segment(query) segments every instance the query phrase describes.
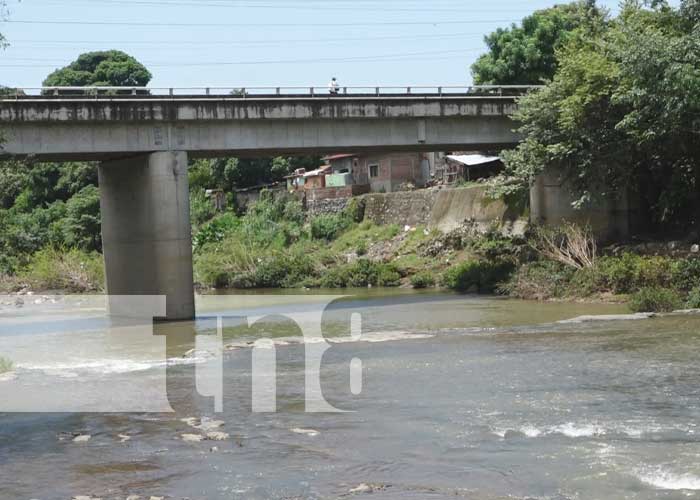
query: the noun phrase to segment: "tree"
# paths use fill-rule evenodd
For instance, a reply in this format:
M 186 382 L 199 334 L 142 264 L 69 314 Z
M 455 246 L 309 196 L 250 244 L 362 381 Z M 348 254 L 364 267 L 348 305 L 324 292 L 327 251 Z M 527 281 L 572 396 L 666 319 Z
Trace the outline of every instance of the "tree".
M 681 229 L 700 222 L 700 148 L 696 148 L 700 133 L 700 27 L 686 15 L 698 3 L 694 0 L 684 0 L 679 8 L 672 8 L 664 0 L 646 4 L 631 0 L 625 3 L 618 19 L 597 28 L 578 31 L 557 54 L 558 68 L 552 82 L 543 89 L 522 99 L 516 118 L 521 124 L 520 131 L 525 140 L 513 151 L 504 153 L 507 174 L 519 178 L 521 182 L 500 190 L 504 194 L 525 190 L 533 177 L 546 168 L 551 168 L 564 175 L 579 197 L 577 204 L 581 206 L 623 190 L 634 190 L 643 207 L 661 229 Z
M 484 38 L 490 52 L 481 56 L 471 67 L 475 84 L 512 85 L 521 85 L 540 84 L 553 78 L 557 67 L 556 50 L 565 45 L 572 32 L 578 28 L 587 24 L 599 22 L 607 15 L 595 6 L 595 0 L 581 0 L 571 3 L 537 11 L 523 20 L 520 26 L 513 24 L 510 28 L 499 29 Z
M 43 86 L 112 86 L 116 87 L 123 86 L 144 87 L 148 84 L 152 77 L 151 73 L 133 57 L 123 52 L 115 50 L 84 53 L 79 58 L 69 65 L 50 74 L 43 82 Z

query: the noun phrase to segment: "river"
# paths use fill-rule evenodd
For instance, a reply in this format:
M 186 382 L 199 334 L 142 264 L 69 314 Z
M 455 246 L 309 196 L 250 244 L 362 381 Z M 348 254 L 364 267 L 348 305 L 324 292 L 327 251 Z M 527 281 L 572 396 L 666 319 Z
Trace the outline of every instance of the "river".
M 15 361 L 16 373 L 0 380 L 0 476 L 0 499 L 69 499 L 80 494 L 103 499 L 159 496 L 175 499 L 324 499 L 336 498 L 419 499 L 700 499 L 700 316 L 686 315 L 646 319 L 569 320 L 583 316 L 625 314 L 623 305 L 543 303 L 443 293 L 351 289 L 340 299 L 316 294 L 252 294 L 199 297 L 197 322 L 158 326 L 149 340 L 107 321 L 99 304 L 24 298 L 22 307 L 6 304 L 0 308 L 0 355 Z M 326 401 L 343 412 L 305 412 L 307 356 L 303 318 L 313 318 L 320 307 L 324 334 L 329 342 L 318 377 Z M 252 412 L 251 357 L 264 352 L 277 354 L 276 412 Z M 215 398 L 198 395 L 197 373 L 209 365 L 222 368 L 221 412 L 215 411 Z M 194 347 L 194 334 L 216 340 L 218 316 L 223 316 L 223 362 Z M 187 441 L 186 435 L 203 436 L 213 428 L 222 440 Z M 252 328 L 237 326 L 231 316 L 258 321 Z M 361 362 L 361 388 L 350 373 Z M 252 342 L 264 336 L 269 342 L 252 349 Z

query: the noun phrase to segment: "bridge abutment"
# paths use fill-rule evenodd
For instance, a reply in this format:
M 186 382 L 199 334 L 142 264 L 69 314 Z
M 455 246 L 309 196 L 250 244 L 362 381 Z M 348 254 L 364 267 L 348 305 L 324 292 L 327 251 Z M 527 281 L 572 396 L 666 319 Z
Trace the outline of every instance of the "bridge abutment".
M 188 156 L 186 152 L 172 152 L 168 151 L 135 156 L 123 159 L 102 162 L 99 167 L 100 202 L 102 217 L 102 233 L 108 295 L 163 295 L 167 296 L 165 320 L 190 320 L 195 316 L 188 178 L 187 173 Z

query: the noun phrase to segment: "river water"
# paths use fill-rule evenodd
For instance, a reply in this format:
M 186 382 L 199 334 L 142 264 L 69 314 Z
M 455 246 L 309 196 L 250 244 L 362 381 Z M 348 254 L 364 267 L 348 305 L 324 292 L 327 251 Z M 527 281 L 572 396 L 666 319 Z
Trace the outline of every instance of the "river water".
M 362 290 L 339 299 L 313 294 L 299 295 L 261 294 L 199 297 L 198 322 L 156 326 L 149 340 L 107 321 L 99 304 L 25 299 L 22 307 L 7 304 L 0 309 L 0 355 L 14 360 L 17 372 L 0 380 L 0 458 L 0 499 L 68 499 L 80 494 L 109 500 L 135 495 L 183 499 L 320 499 L 332 498 L 423 499 L 661 499 L 700 498 L 700 316 L 682 315 L 661 318 L 584 320 L 580 316 L 625 314 L 623 306 L 529 302 L 487 297 L 405 291 Z M 330 348 L 325 352 L 318 376 L 325 401 L 344 412 L 308 413 L 305 403 L 309 337 L 304 342 L 304 317 L 311 321 L 317 310 Z M 253 412 L 251 358 L 264 352 L 275 352 L 277 369 L 276 412 Z M 196 378 L 209 365 L 222 368 L 221 413 Z M 194 338 L 217 339 L 217 317 L 222 317 L 223 361 L 211 356 Z M 205 435 L 209 425 L 226 439 L 186 442 L 184 434 Z M 361 361 L 361 389 L 350 373 Z M 260 338 L 272 339 L 253 350 L 251 343 Z M 78 436 L 91 436 L 88 442 L 73 441 Z M 255 325 L 241 327 L 241 316 Z

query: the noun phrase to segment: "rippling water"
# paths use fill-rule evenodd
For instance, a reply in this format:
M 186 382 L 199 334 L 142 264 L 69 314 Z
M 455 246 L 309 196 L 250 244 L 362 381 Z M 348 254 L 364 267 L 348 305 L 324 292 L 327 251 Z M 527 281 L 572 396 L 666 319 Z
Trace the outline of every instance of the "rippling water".
M 66 499 L 78 494 L 108 499 L 137 495 L 195 499 L 370 498 L 567 499 L 662 499 L 700 497 L 700 317 L 691 315 L 636 320 L 564 321 L 587 315 L 624 313 L 621 306 L 538 303 L 468 296 L 374 290 L 332 302 L 323 315 L 324 334 L 331 343 L 320 372 L 324 397 L 346 413 L 304 413 L 305 343 L 299 327 L 284 317 L 310 315 L 316 296 L 253 295 L 200 298 L 198 322 L 158 326 L 152 339 L 111 331 L 100 307 L 67 307 L 48 303 L 0 309 L 0 354 L 14 360 L 17 367 L 16 377 L 0 382 L 0 397 L 18 404 L 40 398 L 47 408 L 101 402 L 145 408 L 141 412 L 78 413 L 0 413 L 0 499 Z M 206 315 L 247 316 L 258 323 L 250 329 L 224 322 L 223 413 L 216 413 L 211 399 L 197 395 L 195 373 L 209 362 L 205 352 L 192 351 L 194 335 L 216 332 L 215 324 Z M 251 413 L 251 343 L 261 337 L 271 338 L 277 355 L 277 413 Z M 230 436 L 224 441 L 186 442 L 182 434 L 202 434 L 202 425 L 188 418 L 202 418 Z M 355 357 L 363 362 L 363 385 L 359 396 L 350 391 L 350 363 Z M 350 338 L 352 314 L 362 314 L 362 338 Z M 88 442 L 73 442 L 76 435 L 91 435 Z M 175 411 L 149 412 L 145 409 L 161 406 Z

